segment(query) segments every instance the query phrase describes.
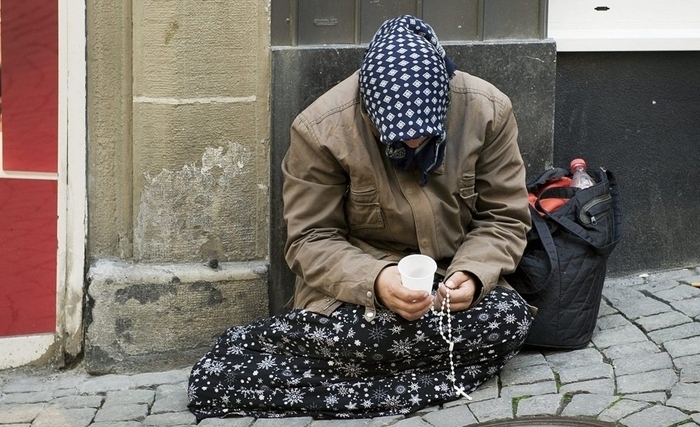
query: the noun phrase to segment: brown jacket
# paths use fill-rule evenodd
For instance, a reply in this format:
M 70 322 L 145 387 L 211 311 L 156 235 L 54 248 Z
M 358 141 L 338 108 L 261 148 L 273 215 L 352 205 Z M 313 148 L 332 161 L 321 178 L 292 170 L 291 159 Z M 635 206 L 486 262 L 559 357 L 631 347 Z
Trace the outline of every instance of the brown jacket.
M 466 271 L 477 277 L 483 286 L 475 304 L 497 285 L 508 286 L 501 276 L 513 271 L 523 252 L 530 223 L 524 166 L 517 143 L 517 127 L 510 100 L 493 85 L 459 70 L 451 82 L 451 101 L 447 117 L 447 143 L 444 163 L 431 176 L 426 187 L 419 187 L 420 171 L 401 172 L 390 165 L 376 129 L 362 109 L 357 72 L 324 94 L 298 116 L 292 124 L 290 146 L 281 166 L 285 177 L 283 190 L 284 216 L 287 224 L 286 261 L 297 276 L 294 306 L 329 315 L 343 302 L 363 306 L 366 321 L 374 320 L 377 303 L 374 293 L 374 282 L 380 271 L 409 253 L 423 253 L 436 259 L 446 277 L 457 271 Z

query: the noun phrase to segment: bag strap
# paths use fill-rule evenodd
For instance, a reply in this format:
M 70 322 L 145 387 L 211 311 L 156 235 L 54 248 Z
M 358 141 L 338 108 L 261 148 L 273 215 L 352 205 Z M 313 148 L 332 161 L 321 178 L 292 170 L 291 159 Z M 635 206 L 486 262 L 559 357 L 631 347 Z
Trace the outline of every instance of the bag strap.
M 544 172 L 536 178 L 527 182 L 526 185 L 528 192 L 535 193 L 535 194 L 539 193 L 540 189 L 548 184 L 553 181 L 555 181 L 569 175 L 568 171 L 562 168 L 552 168 Z
M 537 212 L 531 205 L 530 207 L 531 217 L 532 219 L 533 229 L 537 234 L 547 255 L 549 263 L 549 272 L 546 280 L 541 283 L 545 284 L 552 283 L 553 277 L 558 269 L 554 267 L 559 265 L 558 254 L 551 232 L 547 223 Z
M 612 199 L 612 205 L 615 222 L 615 235 L 611 243 L 600 246 L 591 241 L 586 230 L 577 223 L 568 218 L 555 216 L 545 213 L 546 217 L 565 229 L 594 248 L 603 253 L 612 251 L 621 238 L 622 234 L 621 227 L 621 209 L 619 197 L 619 190 L 616 179 L 611 171 L 605 170 L 605 176 L 609 184 L 610 192 Z

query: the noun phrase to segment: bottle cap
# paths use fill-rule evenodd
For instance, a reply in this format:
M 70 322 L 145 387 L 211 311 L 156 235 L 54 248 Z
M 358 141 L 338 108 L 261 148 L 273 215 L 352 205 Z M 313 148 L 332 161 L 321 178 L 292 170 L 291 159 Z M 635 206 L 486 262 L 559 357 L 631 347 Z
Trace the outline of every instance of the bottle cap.
M 576 158 L 572 160 L 570 164 L 570 169 L 572 170 L 579 166 L 582 166 L 585 170 L 586 166 L 586 162 L 581 158 Z

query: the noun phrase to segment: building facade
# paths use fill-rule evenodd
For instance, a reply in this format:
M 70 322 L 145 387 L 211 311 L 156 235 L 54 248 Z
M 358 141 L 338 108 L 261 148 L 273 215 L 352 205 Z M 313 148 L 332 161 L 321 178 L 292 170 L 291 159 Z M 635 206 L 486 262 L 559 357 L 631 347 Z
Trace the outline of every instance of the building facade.
M 596 95 L 590 98 L 588 77 L 612 78 L 616 64 L 668 71 L 668 64 L 654 60 L 661 45 L 640 47 L 635 57 L 618 56 L 630 46 L 597 40 L 595 23 L 606 17 L 633 0 L 611 0 L 605 11 L 598 2 L 586 6 L 594 24 L 577 22 L 561 8 L 565 0 L 342 0 L 131 1 L 57 0 L 52 10 L 39 0 L 24 0 L 25 9 L 2 6 L 3 107 L 4 129 L 0 174 L 1 236 L 9 242 L 0 249 L 0 265 L 6 274 L 0 279 L 0 369 L 30 363 L 68 364 L 80 360 L 93 373 L 138 371 L 191 364 L 225 328 L 284 310 L 292 290 L 292 277 L 282 257 L 285 234 L 281 211 L 281 158 L 285 151 L 291 119 L 312 100 L 359 66 L 365 44 L 383 20 L 406 12 L 422 17 L 434 26 L 448 53 L 461 69 L 492 81 L 512 98 L 521 130 L 520 143 L 530 173 L 565 162 L 570 156 L 586 155 L 592 163 L 622 171 L 623 194 L 630 201 L 647 189 L 627 183 L 642 173 L 624 160 L 629 147 L 599 137 L 620 130 L 613 121 L 621 106 L 604 123 L 588 121 L 606 100 L 604 86 L 593 86 Z M 640 99 L 631 102 L 641 118 L 659 124 L 670 118 L 686 127 L 674 134 L 689 151 L 699 126 L 688 119 L 698 104 L 680 93 L 700 88 L 693 66 L 698 63 L 695 23 L 689 22 L 687 34 L 665 34 L 682 38 L 684 53 L 665 53 L 686 84 L 655 94 L 658 103 L 679 99 L 684 110 L 665 117 L 643 109 Z M 688 265 L 698 262 L 697 252 L 682 253 L 660 239 L 664 229 L 650 234 L 668 255 L 655 260 L 635 248 L 647 238 L 639 225 L 644 205 L 626 200 L 628 233 L 617 258 L 613 256 L 611 274 Z M 42 22 L 44 52 L 35 53 L 50 64 L 13 74 L 12 68 L 27 51 L 14 37 L 27 22 Z M 665 195 L 650 219 L 666 217 L 671 204 L 683 199 L 679 222 L 700 202 L 696 188 L 684 183 L 682 195 Z M 651 146 L 667 125 L 637 132 L 638 144 Z M 41 88 L 34 98 L 46 111 L 11 100 L 29 98 L 21 88 Z M 589 25 L 589 35 L 546 33 Z M 675 178 L 662 181 L 663 188 L 680 188 Z M 639 41 L 639 34 L 617 31 L 615 35 Z M 627 81 L 650 82 L 629 72 Z M 559 51 L 553 38 L 559 37 L 567 51 Z M 684 240 L 693 249 L 700 244 Z

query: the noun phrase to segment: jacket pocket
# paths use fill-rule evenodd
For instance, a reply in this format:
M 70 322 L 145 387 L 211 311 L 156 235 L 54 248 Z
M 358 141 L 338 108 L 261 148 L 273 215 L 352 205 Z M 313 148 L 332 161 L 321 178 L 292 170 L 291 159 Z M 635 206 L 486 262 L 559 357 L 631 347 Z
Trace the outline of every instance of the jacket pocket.
M 374 229 L 383 228 L 384 226 L 378 194 L 376 188 L 370 187 L 357 188 L 349 187 L 345 208 L 346 220 L 349 226 L 354 229 L 363 229 L 367 228 Z
M 459 192 L 460 196 L 464 202 L 470 210 L 475 211 L 476 206 L 476 201 L 478 193 L 475 192 L 475 173 L 464 173 L 460 179 L 459 188 Z

